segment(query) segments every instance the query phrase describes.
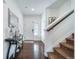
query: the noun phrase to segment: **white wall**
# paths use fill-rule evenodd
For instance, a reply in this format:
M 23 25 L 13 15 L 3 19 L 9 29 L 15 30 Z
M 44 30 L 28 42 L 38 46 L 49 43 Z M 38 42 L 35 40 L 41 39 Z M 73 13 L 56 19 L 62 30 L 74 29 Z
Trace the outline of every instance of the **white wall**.
M 6 5 L 4 3 L 3 5 L 3 9 L 4 7 L 3 12 L 3 23 L 4 21 L 3 26 L 3 39 L 7 38 L 8 36 L 8 14 L 7 16 L 8 12 L 8 9 Z M 6 55 L 8 47 L 8 42 L 7 44 L 4 40 L 3 42 L 3 59 L 6 59 Z
M 41 35 L 40 27 L 41 23 L 40 24 L 41 20 L 41 17 L 38 15 L 32 15 L 34 16 L 31 15 L 29 16 L 24 16 L 24 33 L 23 31 L 24 35 L 24 40 L 34 40 L 34 33 L 32 32 L 33 26 L 34 24 L 32 23 L 37 23 L 39 26 L 39 30 L 38 34 L 37 39 L 35 39 L 36 40 L 40 40 L 41 39 L 40 35 Z
M 3 26 L 3 39 L 9 38 L 8 37 L 9 33 L 8 22 L 8 8 L 18 17 L 19 21 L 19 25 L 20 33 L 23 33 L 23 18 L 22 14 L 17 5 L 13 0 L 7 0 L 6 3 L 3 4 L 3 9 L 4 7 L 3 12 L 3 23 L 4 21 Z M 3 47 L 4 51 L 3 49 L 4 54 L 3 55 L 3 59 L 6 59 L 7 51 L 9 45 L 7 45 L 9 44 L 4 41 L 6 40 L 3 41 L 4 45 L 3 43 Z
M 69 10 L 74 9 L 74 0 L 68 0 L 64 1 L 64 2 L 59 8 L 59 16 L 63 15 L 64 13 L 65 12 Z
M 45 43 L 45 55 L 47 56 L 47 52 L 49 52 L 52 51 L 52 48 L 57 46 L 59 42 L 63 41 L 65 37 L 65 38 L 68 36 L 72 33 L 74 32 L 75 28 L 74 22 L 76 21 L 74 20 L 75 18 L 74 18 L 74 14 L 73 14 L 64 20 L 64 21 L 57 25 L 56 27 L 52 29 L 51 31 L 48 32 L 43 29 L 42 31 L 44 32 L 43 38 L 42 40 Z M 66 11 L 71 10 L 72 8 L 74 8 L 74 3 L 73 0 L 66 0 L 65 2 L 58 7 L 58 8 L 52 8 L 52 9 L 48 9 L 46 10 L 46 13 L 43 14 L 46 14 L 46 17 L 45 16 L 42 16 L 42 20 L 45 20 L 46 23 L 45 24 L 47 26 L 48 24 L 47 21 L 49 16 L 54 16 L 54 15 L 59 17 L 64 14 Z M 56 10 L 55 9 L 56 9 Z M 57 12 L 56 11 L 57 11 Z M 45 17 L 45 18 L 44 17 Z M 44 19 L 43 19 L 44 18 Z
M 19 8 L 17 4 L 14 0 L 7 0 L 7 5 L 12 12 L 18 17 L 19 23 L 19 27 L 20 33 L 24 34 L 23 33 L 23 17 L 22 13 Z
M 46 11 L 45 9 L 41 16 L 41 38 L 44 43 L 45 38 L 45 34 L 44 30 L 46 26 L 46 20 L 47 22 L 46 18 L 47 14 L 46 15 Z
M 56 16 L 57 18 L 61 16 L 67 11 L 71 9 L 74 9 L 74 0 L 63 0 L 63 3 L 62 0 L 58 1 L 57 3 L 57 1 L 46 9 L 46 11 L 47 17 L 46 15 L 47 19 L 46 17 L 47 23 L 48 26 L 48 17 L 51 17 Z M 59 2 L 59 3 L 58 4 L 58 2 Z M 61 3 L 61 4 L 60 5 L 60 3 Z

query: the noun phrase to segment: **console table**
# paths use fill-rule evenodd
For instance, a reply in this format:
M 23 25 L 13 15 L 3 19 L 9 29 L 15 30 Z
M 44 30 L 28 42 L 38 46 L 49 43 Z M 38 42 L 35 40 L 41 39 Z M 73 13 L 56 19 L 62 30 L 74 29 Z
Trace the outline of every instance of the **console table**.
M 11 45 L 16 45 L 15 50 L 15 57 L 16 55 L 17 44 L 17 40 L 11 39 L 12 38 L 8 38 L 4 40 L 9 43 L 9 45 L 7 53 L 7 59 L 9 59 L 9 55 L 11 47 Z

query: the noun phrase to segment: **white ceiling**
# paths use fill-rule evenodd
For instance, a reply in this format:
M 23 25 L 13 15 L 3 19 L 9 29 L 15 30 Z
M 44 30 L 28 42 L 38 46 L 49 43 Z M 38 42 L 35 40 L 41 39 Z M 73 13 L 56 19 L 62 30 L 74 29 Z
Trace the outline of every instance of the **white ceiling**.
M 57 0 L 15 0 L 21 10 L 24 16 L 25 15 L 40 15 L 44 10 L 46 8 L 56 1 Z M 36 9 L 34 10 L 36 11 L 32 11 L 32 8 Z M 26 7 L 28 8 L 25 8 Z

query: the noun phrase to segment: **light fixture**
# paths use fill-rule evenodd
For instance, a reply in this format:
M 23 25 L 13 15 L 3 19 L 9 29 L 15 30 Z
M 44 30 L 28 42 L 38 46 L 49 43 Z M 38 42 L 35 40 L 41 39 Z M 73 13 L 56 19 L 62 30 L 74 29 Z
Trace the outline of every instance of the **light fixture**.
M 32 11 L 35 11 L 34 7 L 33 9 L 32 7 Z

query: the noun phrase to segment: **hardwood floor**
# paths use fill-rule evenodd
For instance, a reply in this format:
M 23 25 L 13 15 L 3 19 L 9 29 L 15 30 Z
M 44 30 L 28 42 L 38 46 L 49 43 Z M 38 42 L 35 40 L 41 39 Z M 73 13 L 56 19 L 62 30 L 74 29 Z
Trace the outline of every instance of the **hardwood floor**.
M 23 44 L 23 48 L 20 53 L 16 58 L 17 59 L 44 59 L 44 46 L 43 42 L 39 41 L 34 41 L 29 43 L 25 42 Z

